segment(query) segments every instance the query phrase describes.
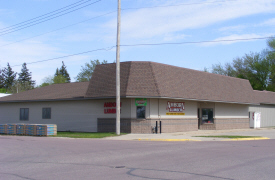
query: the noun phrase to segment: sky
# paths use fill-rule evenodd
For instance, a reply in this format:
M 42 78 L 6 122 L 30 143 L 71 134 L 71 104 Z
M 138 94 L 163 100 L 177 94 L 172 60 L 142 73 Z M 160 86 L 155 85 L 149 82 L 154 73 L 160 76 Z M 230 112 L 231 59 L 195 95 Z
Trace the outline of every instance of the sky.
M 260 52 L 267 47 L 267 39 L 255 39 L 275 36 L 275 0 L 269 0 L 148 0 L 121 0 L 121 42 L 120 61 L 149 61 L 198 70 L 202 71 L 206 68 L 211 71 L 212 64 L 223 64 L 232 62 L 235 58 L 243 56 L 252 52 Z M 46 77 L 54 75 L 56 69 L 61 67 L 63 60 L 73 83 L 82 66 L 92 60 L 107 61 L 111 63 L 116 61 L 117 9 L 117 0 L 10 0 L 1 2 L 0 11 L 0 69 L 6 68 L 8 62 L 15 72 L 20 73 L 22 65 L 25 61 L 32 75 L 32 79 L 36 81 L 36 85 L 42 84 Z M 208 43 L 204 41 L 217 41 Z M 248 39 L 243 41 L 238 39 Z M 73 56 L 67 55 L 80 54 Z M 81 6 L 75 6 L 81 3 Z

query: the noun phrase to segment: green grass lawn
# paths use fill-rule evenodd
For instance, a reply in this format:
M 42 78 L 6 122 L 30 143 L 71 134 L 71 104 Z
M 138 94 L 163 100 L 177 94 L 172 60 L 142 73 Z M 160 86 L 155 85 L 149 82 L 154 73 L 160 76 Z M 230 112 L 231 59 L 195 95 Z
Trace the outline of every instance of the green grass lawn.
M 94 132 L 96 133 L 84 132 L 57 132 L 57 135 L 52 137 L 62 137 L 79 138 L 101 138 L 108 137 L 117 136 L 115 132 L 107 133 L 100 133 Z M 121 135 L 125 134 L 127 133 L 121 133 Z
M 214 136 L 210 135 L 211 136 L 193 136 L 196 137 L 203 137 L 218 138 L 231 138 L 229 139 L 234 138 L 234 139 L 237 138 L 262 138 L 259 136 L 242 136 L 234 135 L 236 136 L 232 135 L 218 135 Z

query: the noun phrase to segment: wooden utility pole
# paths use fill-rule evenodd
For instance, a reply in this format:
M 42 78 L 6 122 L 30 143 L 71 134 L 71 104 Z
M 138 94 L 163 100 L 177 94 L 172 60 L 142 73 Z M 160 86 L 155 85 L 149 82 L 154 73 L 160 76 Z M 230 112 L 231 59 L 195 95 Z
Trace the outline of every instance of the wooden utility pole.
M 116 54 L 116 134 L 119 135 L 120 135 L 120 35 L 121 17 L 121 2 L 122 1 L 118 0 L 117 21 L 117 37 Z

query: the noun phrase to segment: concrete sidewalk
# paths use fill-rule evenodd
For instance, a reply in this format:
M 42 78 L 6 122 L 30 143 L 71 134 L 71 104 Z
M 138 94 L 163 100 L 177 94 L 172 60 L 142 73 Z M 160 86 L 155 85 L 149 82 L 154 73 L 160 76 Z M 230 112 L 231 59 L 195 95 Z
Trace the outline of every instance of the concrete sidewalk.
M 260 128 L 258 129 L 245 129 L 223 130 L 202 130 L 186 132 L 167 133 L 157 134 L 130 134 L 113 137 L 108 137 L 104 139 L 117 140 L 128 140 L 149 141 L 213 141 L 244 140 L 256 140 L 271 139 L 275 139 L 275 128 Z M 249 136 L 259 136 L 263 138 L 248 138 L 242 139 L 244 138 L 236 139 L 221 138 L 199 137 L 195 137 L 198 136 L 216 136 L 219 135 L 228 135 Z

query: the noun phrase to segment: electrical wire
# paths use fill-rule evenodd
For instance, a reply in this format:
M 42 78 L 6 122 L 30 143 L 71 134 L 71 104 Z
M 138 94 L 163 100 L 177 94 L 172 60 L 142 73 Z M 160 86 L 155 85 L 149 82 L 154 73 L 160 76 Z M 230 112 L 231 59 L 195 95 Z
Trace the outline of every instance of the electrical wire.
M 240 41 L 257 40 L 259 40 L 271 38 L 273 37 L 262 37 L 260 38 L 253 38 L 239 39 L 227 40 L 223 40 L 205 41 L 200 41 L 186 42 L 164 43 L 146 44 L 137 44 L 121 45 L 119 46 L 125 47 L 142 46 L 146 46 L 167 45 L 192 44 L 209 43 L 227 42 Z M 104 51 L 109 51 L 116 47 L 117 46 L 112 46 L 104 48 L 103 48 L 81 52 L 64 56 L 48 59 L 37 61 L 31 62 L 26 64 L 33 64 L 38 63 L 55 60 L 79 55 L 84 54 L 90 53 L 92 52 L 101 51 L 106 50 Z M 10 67 L 22 66 L 20 65 L 14 65 Z
M 1 47 L 13 44 L 19 42 L 20 42 L 37 37 L 53 32 L 64 29 L 68 27 L 70 27 L 87 21 L 110 14 L 117 12 L 118 11 L 114 11 L 101 15 L 85 20 L 69 25 L 53 30 L 39 35 L 34 36 L 21 40 L 17 41 L 7 44 L 0 46 Z M 173 5 L 159 6 L 148 7 L 134 8 L 129 8 L 121 9 L 122 11 L 125 10 L 140 9 L 153 8 L 177 6 L 188 5 L 206 4 L 213 3 L 224 2 L 228 2 L 226 1 L 214 1 L 212 2 L 196 3 L 192 3 L 186 4 L 188 3 L 182 4 Z M 53 12 L 55 12 L 61 9 L 63 9 L 67 7 L 75 4 L 79 2 L 83 1 L 85 0 L 80 0 L 82 1 L 79 1 L 70 5 L 64 7 L 46 14 L 39 16 L 35 18 L 29 19 L 31 20 L 23 21 L 25 22 L 44 16 Z M 237 1 L 235 0 L 227 0 L 230 1 Z M 20 24 L 24 23 L 23 22 L 21 23 L 17 23 Z M 13 25 L 13 26 L 17 25 L 17 24 Z M 11 25 L 10 27 L 12 27 Z M 4 29 L 6 29 L 5 27 Z M 0 30 L 2 30 L 1 28 Z
M 6 46 L 20 42 L 30 39 L 32 39 L 36 37 L 42 36 L 47 34 L 61 30 L 75 25 L 80 24 L 84 22 L 90 21 L 90 20 L 105 16 L 111 14 L 115 13 L 118 11 L 114 11 L 110 12 L 100 15 L 84 20 L 79 22 L 68 25 L 54 30 L 50 31 L 34 36 L 24 39 L 12 42 L 12 43 L 5 44 L 1 46 L 0 47 Z
M 58 59 L 61 59 L 74 56 L 85 54 L 98 51 L 104 51 L 102 50 L 108 51 L 112 50 L 112 49 L 117 46 L 112 46 L 110 47 L 97 49 L 88 51 L 82 52 L 77 53 L 64 56 L 52 58 L 51 59 L 47 59 L 38 61 L 34 61 L 34 62 L 27 63 L 28 65 L 30 64 L 34 64 L 43 62 L 50 61 Z M 22 66 L 22 64 L 18 65 L 14 65 L 10 67 Z
M 13 28 L 10 29 L 5 31 L 0 32 L 0 36 L 1 36 L 24 29 L 38 24 L 54 19 L 59 17 L 70 13 L 86 7 L 99 2 L 103 0 L 98 0 L 94 2 L 80 7 L 67 12 L 61 14 L 57 13 L 44 18 L 39 19 L 29 23 Z M 51 17 L 52 16 L 54 17 Z M 46 20 L 43 20 L 44 19 Z
M 98 2 L 103 0 L 99 0 L 90 4 L 84 6 L 66 13 L 56 16 L 53 15 L 55 15 L 60 13 L 60 12 L 48 16 L 45 15 L 47 15 L 58 11 L 63 9 L 69 7 L 68 9 L 61 11 L 62 12 L 66 11 L 69 9 L 73 8 L 82 4 L 86 3 L 92 0 L 88 0 L 84 2 L 83 1 L 85 0 L 82 0 L 77 2 L 59 9 L 45 14 L 22 22 L 5 28 L 1 29 L 0 30 L 0 36 L 2 36 L 8 34 L 36 25 L 50 20 L 64 15 L 80 9 L 88 6 L 92 4 L 98 3 Z M 159 6 L 146 7 L 136 8 L 126 8 L 120 10 L 126 10 L 141 9 L 154 8 L 171 7 L 175 6 L 194 5 L 205 4 L 218 3 L 222 3 L 230 1 L 238 1 L 236 0 L 229 0 L 225 1 L 214 1 L 210 2 L 194 3 L 186 3 L 173 5 Z M 80 2 L 82 2 L 82 3 L 79 4 L 73 7 L 71 7 L 69 6 L 71 6 L 76 4 Z M 34 22 L 29 22 L 28 21 L 34 20 L 34 19 L 38 19 L 39 20 L 32 21 Z M 48 19 L 41 21 L 43 19 L 45 19 L 45 18 L 49 18 Z M 28 22 L 26 25 L 23 23 Z M 3 30 L 6 29 L 8 30 L 2 31 L 1 30 Z M 42 19 L 39 19 L 38 18 L 42 17 Z M 54 16 L 55 17 L 53 17 L 50 16 Z M 42 16 L 47 16 L 44 17 Z M 23 25 L 22 25 L 19 24 L 23 24 Z M 38 23 L 35 23 L 36 22 Z M 23 28 L 20 28 L 21 27 Z
M 210 43 L 227 42 L 241 41 L 258 40 L 273 38 L 273 37 L 269 36 L 269 37 L 250 38 L 238 39 L 219 40 L 207 41 L 197 41 L 183 42 L 161 43 L 156 43 L 140 44 L 135 44 L 123 45 L 119 45 L 123 47 L 138 46 L 154 46 L 165 45 L 169 45 L 186 44 L 195 44 Z
M 32 18 L 28 20 L 15 24 L 1 29 L 0 30 L 8 29 L 15 26 L 19 25 L 32 20 L 45 16 L 54 12 L 56 12 L 62 9 L 64 9 L 71 6 L 83 1 L 84 1 L 86 0 L 81 0 L 79 1 L 74 3 L 61 8 L 50 12 L 36 17 L 34 18 Z M 89 1 L 91 0 L 87 0 Z

